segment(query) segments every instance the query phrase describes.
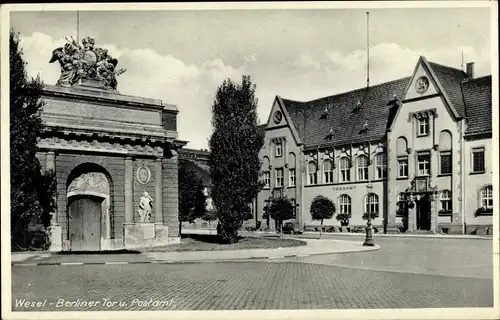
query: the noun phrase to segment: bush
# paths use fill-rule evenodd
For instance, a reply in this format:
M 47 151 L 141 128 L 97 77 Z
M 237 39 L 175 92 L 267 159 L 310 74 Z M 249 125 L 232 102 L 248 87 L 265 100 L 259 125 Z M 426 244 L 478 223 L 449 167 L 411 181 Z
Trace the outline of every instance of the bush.
M 484 215 L 492 215 L 493 213 L 493 209 L 491 208 L 479 207 L 474 214 L 474 217 L 476 217 Z
M 372 220 L 379 217 L 379 213 L 377 212 L 374 212 L 370 213 L 370 216 L 371 220 Z M 368 220 L 368 216 L 369 214 L 365 212 L 362 217 L 363 220 Z
M 351 214 L 343 213 L 339 213 L 338 215 L 337 213 L 336 220 L 341 222 L 341 226 L 348 226 L 349 224 L 349 219 L 351 218 Z

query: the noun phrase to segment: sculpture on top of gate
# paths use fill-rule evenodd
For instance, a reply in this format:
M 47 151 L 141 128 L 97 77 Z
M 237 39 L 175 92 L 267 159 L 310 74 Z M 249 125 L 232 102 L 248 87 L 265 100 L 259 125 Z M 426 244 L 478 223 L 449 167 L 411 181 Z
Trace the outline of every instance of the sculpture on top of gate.
M 63 47 L 56 48 L 53 52 L 49 64 L 58 61 L 61 67 L 61 74 L 59 79 L 55 85 L 65 87 L 70 87 L 77 83 L 89 80 L 98 82 L 103 88 L 116 90 L 117 84 L 116 77 L 124 73 L 127 69 L 117 69 L 118 60 L 110 56 L 107 49 L 95 47 L 95 40 L 90 37 L 83 38 L 80 45 L 73 37 L 66 38 L 67 42 Z

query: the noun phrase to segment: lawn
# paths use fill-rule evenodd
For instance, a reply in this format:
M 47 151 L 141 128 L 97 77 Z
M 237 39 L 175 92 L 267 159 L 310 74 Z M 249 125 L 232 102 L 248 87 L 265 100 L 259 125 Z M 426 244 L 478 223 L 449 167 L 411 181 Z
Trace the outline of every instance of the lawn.
M 204 251 L 227 250 L 234 250 L 249 249 L 289 247 L 302 246 L 308 244 L 304 241 L 293 239 L 284 239 L 277 237 L 241 237 L 238 242 L 231 244 L 222 244 L 218 242 L 218 237 L 214 235 L 197 235 L 194 234 L 190 235 L 183 235 L 180 244 L 175 244 L 167 246 L 141 249 L 136 250 L 143 252 L 158 251 L 169 252 Z

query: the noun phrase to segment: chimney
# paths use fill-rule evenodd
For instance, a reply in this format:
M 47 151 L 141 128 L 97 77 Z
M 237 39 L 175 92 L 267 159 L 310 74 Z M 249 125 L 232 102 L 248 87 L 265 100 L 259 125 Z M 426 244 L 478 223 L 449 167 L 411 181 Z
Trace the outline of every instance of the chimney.
M 466 64 L 466 74 L 468 79 L 474 79 L 474 62 L 471 62 Z

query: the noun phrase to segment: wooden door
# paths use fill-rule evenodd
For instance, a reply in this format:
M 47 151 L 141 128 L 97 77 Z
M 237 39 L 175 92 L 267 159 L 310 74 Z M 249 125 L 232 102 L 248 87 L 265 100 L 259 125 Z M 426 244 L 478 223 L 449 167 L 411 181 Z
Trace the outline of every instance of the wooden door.
M 101 207 L 102 199 L 97 197 L 82 196 L 84 197 L 74 197 L 70 200 L 69 221 L 69 239 L 71 242 L 71 251 L 96 251 L 100 250 L 101 224 Z

